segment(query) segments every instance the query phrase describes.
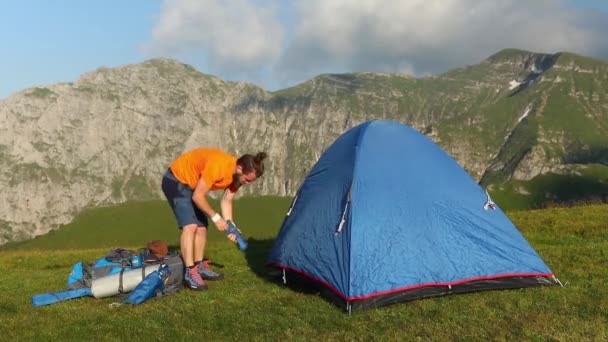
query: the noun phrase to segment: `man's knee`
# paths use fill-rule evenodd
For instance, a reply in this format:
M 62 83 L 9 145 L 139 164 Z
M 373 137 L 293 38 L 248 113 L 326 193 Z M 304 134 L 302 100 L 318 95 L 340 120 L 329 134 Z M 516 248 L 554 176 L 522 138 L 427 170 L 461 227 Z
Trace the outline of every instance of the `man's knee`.
M 189 224 L 182 227 L 182 234 L 194 234 L 196 233 L 198 229 L 197 230 L 198 225 L 196 224 Z

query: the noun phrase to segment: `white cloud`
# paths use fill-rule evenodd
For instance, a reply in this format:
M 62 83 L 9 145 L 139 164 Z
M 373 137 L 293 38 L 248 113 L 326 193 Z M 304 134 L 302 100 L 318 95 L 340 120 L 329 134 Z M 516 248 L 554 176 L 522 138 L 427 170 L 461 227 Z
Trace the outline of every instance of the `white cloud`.
M 567 7 L 562 0 L 402 0 L 298 0 L 291 2 L 276 0 L 175 0 L 164 2 L 159 21 L 153 31 L 153 39 L 149 45 L 150 51 L 166 55 L 197 54 L 209 64 L 210 72 L 225 76 L 259 77 L 261 70 L 265 70 L 263 85 L 275 84 L 290 85 L 324 72 L 369 71 L 408 72 L 423 75 L 444 71 L 451 68 L 473 64 L 504 48 L 516 48 L 549 53 L 568 51 L 599 57 L 608 57 L 608 40 L 602 39 L 608 27 L 608 15 Z
M 298 79 L 317 70 L 322 70 L 329 66 L 346 70 L 369 70 L 398 71 L 409 68 L 419 74 L 435 73 L 446 69 L 476 63 L 501 49 L 511 47 L 543 52 L 571 51 L 591 55 L 607 50 L 608 42 L 602 39 L 604 30 L 587 23 L 590 13 L 565 7 L 560 1 L 540 0 L 521 1 L 517 0 L 418 0 L 402 1 L 380 0 L 307 0 L 298 2 L 296 9 L 298 15 L 293 38 L 277 66 L 277 71 L 284 80 Z
M 253 72 L 274 62 L 280 54 L 283 37 L 283 29 L 279 22 L 272 2 L 263 3 L 244 0 L 223 1 L 219 0 L 174 0 L 163 2 L 159 21 L 154 28 L 152 41 L 146 46 L 146 52 L 157 55 L 173 55 L 199 53 L 205 56 L 210 67 L 222 72 L 236 73 L 241 72 Z

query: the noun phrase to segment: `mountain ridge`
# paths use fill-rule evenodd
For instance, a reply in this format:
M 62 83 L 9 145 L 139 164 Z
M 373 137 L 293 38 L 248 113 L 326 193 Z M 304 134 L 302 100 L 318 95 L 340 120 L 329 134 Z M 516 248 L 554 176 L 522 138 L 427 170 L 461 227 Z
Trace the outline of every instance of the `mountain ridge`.
M 171 160 L 185 150 L 202 145 L 215 146 L 236 154 L 265 150 L 270 154 L 269 169 L 263 180 L 244 192 L 292 196 L 308 170 L 326 147 L 345 130 L 366 120 L 379 119 L 395 120 L 408 124 L 433 139 L 477 180 L 499 198 L 512 198 L 538 206 L 547 201 L 570 200 L 556 188 L 550 191 L 539 190 L 535 182 L 551 177 L 571 177 L 588 180 L 597 188 L 591 195 L 603 195 L 608 183 L 606 166 L 608 159 L 608 96 L 602 91 L 608 84 L 608 63 L 568 53 L 539 54 L 507 48 L 476 64 L 448 71 L 443 74 L 418 78 L 402 74 L 368 73 L 323 74 L 289 88 L 270 92 L 252 83 L 225 81 L 218 77 L 201 73 L 189 65 L 170 59 L 156 59 L 114 68 L 101 67 L 80 77 L 74 82 L 28 88 L 0 102 L 0 159 L 4 172 L 0 173 L 0 182 L 7 191 L 0 195 L 0 243 L 40 235 L 68 221 L 84 207 L 125 202 L 131 199 L 160 198 L 160 176 Z

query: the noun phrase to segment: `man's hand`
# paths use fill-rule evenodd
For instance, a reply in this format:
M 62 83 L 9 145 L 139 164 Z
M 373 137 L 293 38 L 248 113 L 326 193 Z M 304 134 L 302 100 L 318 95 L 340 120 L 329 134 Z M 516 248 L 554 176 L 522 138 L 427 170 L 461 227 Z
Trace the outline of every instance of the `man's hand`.
M 236 235 L 232 233 L 230 234 L 229 235 L 228 233 L 227 238 L 233 242 L 236 242 Z
M 229 239 L 233 242 L 237 242 L 237 238 L 235 234 L 233 233 L 231 233 L 227 235 L 228 239 Z M 238 227 L 233 223 L 229 221 L 228 222 L 228 223 L 232 223 L 238 232 L 242 234 L 242 233 Z
M 220 217 L 220 219 L 216 222 L 213 223 L 216 225 L 217 229 L 223 232 L 228 228 L 228 224 L 224 219 Z
M 234 223 L 229 220 L 227 220 L 229 226 L 227 232 L 227 236 L 232 242 L 236 242 L 238 245 L 240 250 L 244 250 L 247 249 L 247 242 L 242 235 L 241 231 Z

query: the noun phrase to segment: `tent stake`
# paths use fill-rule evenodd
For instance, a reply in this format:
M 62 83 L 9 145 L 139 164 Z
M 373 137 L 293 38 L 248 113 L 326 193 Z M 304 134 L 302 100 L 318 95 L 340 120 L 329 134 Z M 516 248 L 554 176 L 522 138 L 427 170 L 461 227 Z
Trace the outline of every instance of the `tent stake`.
M 283 284 L 286 284 L 287 283 L 286 278 L 286 272 L 284 268 L 283 269 L 283 277 L 282 275 Z
M 561 287 L 565 287 L 564 286 L 554 274 L 552 277 Z

